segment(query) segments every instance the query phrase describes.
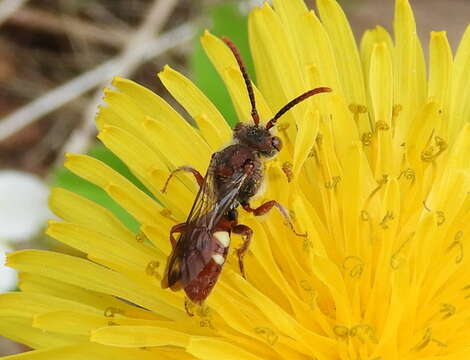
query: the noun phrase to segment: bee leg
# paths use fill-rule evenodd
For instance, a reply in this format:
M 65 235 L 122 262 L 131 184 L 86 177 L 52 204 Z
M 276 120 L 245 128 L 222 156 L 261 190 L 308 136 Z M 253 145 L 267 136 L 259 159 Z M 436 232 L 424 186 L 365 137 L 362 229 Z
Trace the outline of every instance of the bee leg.
M 186 223 L 181 223 L 176 225 L 175 225 L 171 228 L 170 233 L 170 240 L 173 249 L 175 248 L 177 241 L 174 237 L 173 234 L 176 233 L 180 233 L 184 231 L 186 227 Z
M 244 261 L 243 263 L 244 256 L 250 245 L 253 233 L 253 230 L 249 227 L 245 225 L 240 224 L 235 226 L 234 226 L 231 231 L 236 234 L 242 235 L 243 237 L 243 243 L 241 247 L 237 249 L 236 250 L 239 262 L 240 271 L 244 279 L 245 277 L 246 280 L 246 276 L 244 266 Z
M 249 202 L 242 204 L 243 209 L 248 212 L 252 213 L 256 216 L 260 216 L 265 214 L 269 212 L 275 206 L 280 212 L 293 232 L 298 236 L 307 237 L 306 233 L 302 234 L 297 232 L 294 227 L 293 223 L 288 213 L 287 209 L 282 206 L 281 204 L 274 200 L 272 200 L 265 203 L 254 209 L 250 207 Z
M 185 304 L 184 302 L 185 309 L 188 315 L 188 316 L 192 317 L 194 316 L 194 312 L 192 312 L 193 308 L 194 308 L 194 304 L 192 302 L 189 298 L 185 296 Z
M 172 171 L 169 176 L 165 182 L 164 186 L 160 192 L 165 193 L 167 189 L 169 182 L 174 175 L 176 173 L 182 171 L 187 172 L 191 172 L 194 176 L 199 186 L 203 186 L 202 185 L 204 181 L 204 178 L 199 171 L 189 166 L 181 166 Z

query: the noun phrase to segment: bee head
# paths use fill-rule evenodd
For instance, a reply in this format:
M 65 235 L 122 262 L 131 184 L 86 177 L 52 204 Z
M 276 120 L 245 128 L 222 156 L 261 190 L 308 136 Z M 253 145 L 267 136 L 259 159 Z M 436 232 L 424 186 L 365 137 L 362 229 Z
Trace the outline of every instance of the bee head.
M 321 87 L 306 91 L 290 101 L 279 110 L 266 124 L 265 128 L 259 127 L 260 119 L 256 106 L 255 92 L 252 85 L 239 51 L 233 42 L 226 37 L 222 37 L 222 39 L 230 49 L 234 56 L 244 80 L 251 106 L 251 115 L 254 125 L 250 125 L 239 123 L 235 126 L 234 133 L 234 137 L 240 144 L 244 144 L 257 151 L 262 155 L 266 157 L 273 157 L 282 147 L 282 143 L 279 137 L 271 135 L 269 131 L 276 123 L 278 119 L 290 109 L 299 103 L 316 94 L 324 92 L 330 92 L 331 88 Z
M 266 157 L 272 157 L 280 151 L 282 147 L 282 142 L 280 138 L 272 135 L 268 129 L 254 125 L 249 125 L 242 123 L 237 123 L 234 129 L 234 138 L 241 144 L 248 146 L 253 149 L 257 151 L 262 155 Z

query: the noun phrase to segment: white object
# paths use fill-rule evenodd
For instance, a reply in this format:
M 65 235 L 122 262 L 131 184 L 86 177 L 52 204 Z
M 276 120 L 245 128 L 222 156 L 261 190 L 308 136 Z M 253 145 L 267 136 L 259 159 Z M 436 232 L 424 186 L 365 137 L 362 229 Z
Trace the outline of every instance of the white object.
M 218 232 L 214 232 L 214 237 L 220 242 L 223 247 L 228 247 L 230 244 L 230 236 L 228 232 L 224 231 L 216 231 Z
M 15 270 L 4 265 L 6 257 L 6 253 L 13 250 L 0 242 L 0 293 L 6 292 L 15 289 L 17 282 L 17 275 Z
M 52 217 L 52 213 L 48 209 L 47 202 L 49 191 L 48 187 L 37 177 L 28 173 L 24 172 L 9 170 L 2 170 L 0 173 L 0 239 L 8 242 L 23 241 L 29 239 L 40 231 L 48 218 Z
M 215 262 L 219 265 L 220 265 L 224 264 L 225 260 L 225 259 L 222 255 L 218 254 L 214 254 L 213 253 L 212 258 L 214 261 Z

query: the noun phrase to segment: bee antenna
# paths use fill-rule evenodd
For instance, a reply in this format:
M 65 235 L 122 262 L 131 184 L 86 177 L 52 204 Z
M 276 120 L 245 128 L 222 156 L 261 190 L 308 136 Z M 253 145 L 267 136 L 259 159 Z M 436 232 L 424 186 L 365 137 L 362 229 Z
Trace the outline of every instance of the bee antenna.
M 239 51 L 235 44 L 227 37 L 223 37 L 221 38 L 230 49 L 235 57 L 241 72 L 243 76 L 248 93 L 250 101 L 252 107 L 251 111 L 251 115 L 255 125 L 258 125 L 260 120 L 256 107 L 255 98 L 253 88 L 244 64 Z
M 279 118 L 283 115 L 290 109 L 299 103 L 312 96 L 316 94 L 327 92 L 331 92 L 332 90 L 331 88 L 325 87 L 321 87 L 313 89 L 312 89 L 300 95 L 289 102 L 279 110 L 276 114 L 266 125 L 266 129 L 268 129 L 268 130 L 274 126 Z

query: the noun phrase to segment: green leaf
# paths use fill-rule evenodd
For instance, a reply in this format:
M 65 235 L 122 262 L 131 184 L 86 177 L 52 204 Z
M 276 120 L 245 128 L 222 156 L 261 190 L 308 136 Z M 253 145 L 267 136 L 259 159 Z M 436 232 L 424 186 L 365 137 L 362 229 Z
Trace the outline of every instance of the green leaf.
M 205 29 L 201 29 L 197 37 L 194 41 L 194 51 L 190 59 L 190 64 L 193 74 L 193 79 L 196 84 L 209 98 L 216 106 L 232 127 L 238 120 L 232 103 L 228 93 L 222 81 L 206 55 L 200 43 L 199 38 Z M 251 78 L 254 82 L 254 69 L 249 49 L 247 23 L 247 17 L 238 10 L 237 2 L 227 2 L 213 6 L 209 9 L 210 15 L 213 25 L 210 30 L 214 35 L 221 36 L 227 36 L 236 44 L 240 51 Z

